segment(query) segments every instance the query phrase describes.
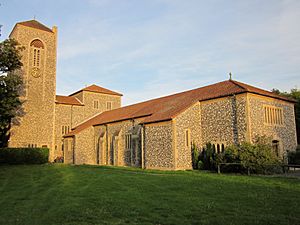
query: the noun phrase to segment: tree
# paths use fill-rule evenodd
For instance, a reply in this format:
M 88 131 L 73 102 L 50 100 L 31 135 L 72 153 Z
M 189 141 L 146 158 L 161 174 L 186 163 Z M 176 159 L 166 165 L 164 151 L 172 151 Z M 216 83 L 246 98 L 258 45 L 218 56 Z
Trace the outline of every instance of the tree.
M 277 89 L 273 89 L 272 92 L 286 97 L 292 98 L 297 101 L 295 105 L 295 117 L 296 121 L 297 137 L 298 144 L 300 144 L 300 89 L 294 88 L 289 92 L 281 92 L 281 91 Z
M 12 124 L 16 126 L 19 122 L 19 118 L 25 114 L 22 108 L 22 102 L 19 97 L 24 93 L 24 89 L 21 71 L 20 69 L 22 65 L 21 58 L 21 52 L 24 48 L 19 46 L 18 42 L 13 39 L 7 39 L 0 43 L 0 147 L 7 147 L 10 134 L 10 129 Z

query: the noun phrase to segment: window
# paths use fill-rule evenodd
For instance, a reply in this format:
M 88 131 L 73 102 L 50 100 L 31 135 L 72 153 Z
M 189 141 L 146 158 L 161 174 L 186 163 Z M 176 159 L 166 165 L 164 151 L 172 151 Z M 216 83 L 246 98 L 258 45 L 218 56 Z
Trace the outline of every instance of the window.
M 218 154 L 226 152 L 225 151 L 225 143 L 220 141 L 221 142 L 212 142 L 212 150 L 214 154 Z
M 99 107 L 99 101 L 98 100 L 94 100 L 94 109 L 98 109 Z
M 270 125 L 283 125 L 283 112 L 282 108 L 271 106 L 264 106 L 264 123 Z
M 186 147 L 190 147 L 191 144 L 190 131 L 191 130 L 187 129 L 185 131 L 185 145 Z
M 62 126 L 62 135 L 64 135 L 68 133 L 69 133 L 70 129 L 70 126 Z
M 112 102 L 106 102 L 106 108 L 107 110 L 111 110 L 112 108 Z
M 32 66 L 34 67 L 38 67 L 39 69 L 41 62 L 41 52 L 44 48 L 44 46 L 42 42 L 40 40 L 36 39 L 31 42 L 30 46 L 32 49 Z
M 125 148 L 127 149 L 131 149 L 131 147 L 132 135 L 130 134 L 126 134 L 125 137 Z
M 37 144 L 28 144 L 28 148 L 37 148 Z

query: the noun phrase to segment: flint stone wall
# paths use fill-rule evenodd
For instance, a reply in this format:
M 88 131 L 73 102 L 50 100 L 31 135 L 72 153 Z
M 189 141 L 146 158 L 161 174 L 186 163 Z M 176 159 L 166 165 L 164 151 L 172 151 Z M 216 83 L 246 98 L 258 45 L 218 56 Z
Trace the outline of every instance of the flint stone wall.
M 167 121 L 169 122 L 164 122 L 152 124 L 146 124 L 145 127 L 145 168 L 150 169 L 167 169 L 165 170 L 175 169 L 175 158 L 173 146 L 173 132 L 172 134 L 173 128 L 172 121 Z
M 226 145 L 230 145 L 236 143 L 240 143 L 247 140 L 247 129 L 246 104 L 247 100 L 246 95 L 238 95 L 236 96 L 232 96 L 211 100 L 201 102 L 201 119 L 202 141 L 202 146 L 209 142 L 214 143 L 223 143 Z
M 249 94 L 249 106 L 250 128 L 250 132 L 252 141 L 254 141 L 257 136 L 265 136 L 270 137 L 274 140 L 279 140 L 281 154 L 285 154 L 286 151 L 294 151 L 297 145 L 296 136 L 296 130 L 294 108 L 294 104 L 283 101 L 261 96 L 256 95 L 252 94 Z M 278 107 L 283 109 L 283 117 L 284 125 L 270 125 L 264 123 L 264 105 Z

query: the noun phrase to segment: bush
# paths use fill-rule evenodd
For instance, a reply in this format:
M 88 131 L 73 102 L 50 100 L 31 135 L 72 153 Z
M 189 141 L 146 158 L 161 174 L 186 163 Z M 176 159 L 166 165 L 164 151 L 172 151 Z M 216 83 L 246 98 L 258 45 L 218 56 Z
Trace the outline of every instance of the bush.
M 276 173 L 281 172 L 281 160 L 277 157 L 275 152 L 273 150 L 269 140 L 265 137 L 260 137 L 252 144 L 244 142 L 238 146 L 230 146 L 225 149 L 225 158 L 226 162 L 230 163 L 234 162 L 235 163 L 241 163 L 241 166 L 245 169 L 250 169 L 251 172 L 258 173 Z
M 193 169 L 197 169 L 198 168 L 199 154 L 199 150 L 195 144 L 193 142 L 192 147 L 192 165 Z
M 295 164 L 300 165 L 300 150 L 299 145 L 296 150 L 297 151 L 289 152 L 288 155 L 288 163 L 291 164 Z
M 208 170 L 215 170 L 216 168 L 215 158 L 215 154 L 213 150 L 213 147 L 211 143 L 207 143 L 205 147 L 202 151 L 199 157 L 199 161 L 200 159 L 203 163 L 203 169 Z
M 199 170 L 205 169 L 204 168 L 204 164 L 200 159 L 198 162 L 198 167 L 197 165 L 198 169 Z
M 47 148 L 3 148 L 1 149 L 0 150 L 0 164 L 40 164 L 47 163 L 48 161 L 49 153 L 49 149 Z

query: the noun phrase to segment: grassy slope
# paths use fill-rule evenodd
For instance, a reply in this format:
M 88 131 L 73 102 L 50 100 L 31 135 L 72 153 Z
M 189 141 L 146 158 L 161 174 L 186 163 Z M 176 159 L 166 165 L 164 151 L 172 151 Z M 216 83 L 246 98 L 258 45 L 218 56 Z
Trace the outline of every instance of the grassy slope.
M 151 224 L 265 224 L 300 224 L 300 179 L 290 178 L 278 178 L 251 176 L 220 175 L 208 173 L 192 172 L 169 172 L 147 171 L 106 167 L 53 165 L 45 165 L 41 166 L 0 166 L 0 224 Z

